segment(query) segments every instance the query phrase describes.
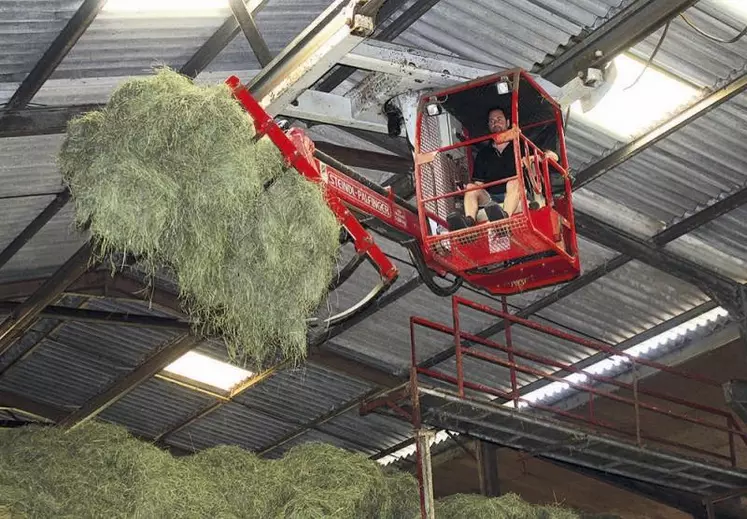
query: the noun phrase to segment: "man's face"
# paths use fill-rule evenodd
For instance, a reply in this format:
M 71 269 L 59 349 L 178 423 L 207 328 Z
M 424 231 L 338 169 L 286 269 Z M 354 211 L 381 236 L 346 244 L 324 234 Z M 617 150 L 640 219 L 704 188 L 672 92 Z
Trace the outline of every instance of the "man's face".
M 492 110 L 488 115 L 488 126 L 491 133 L 496 133 L 504 131 L 508 128 L 508 122 L 504 114 L 501 110 Z

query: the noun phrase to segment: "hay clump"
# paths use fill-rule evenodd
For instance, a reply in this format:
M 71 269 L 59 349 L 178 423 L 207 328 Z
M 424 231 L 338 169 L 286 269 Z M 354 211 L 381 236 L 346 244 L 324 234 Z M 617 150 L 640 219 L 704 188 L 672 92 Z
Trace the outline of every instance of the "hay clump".
M 141 510 L 161 515 L 175 500 L 159 490 L 171 463 L 170 455 L 154 447 L 132 438 L 126 431 L 108 426 L 92 424 L 65 435 L 61 430 L 49 427 L 0 430 L 0 505 L 9 510 L 12 517 L 92 517 L 92 510 L 107 510 L 107 517 L 134 517 Z M 159 493 L 159 502 L 152 499 L 154 493 Z M 150 481 L 157 484 L 153 487 L 147 487 Z
M 500 497 L 492 498 L 476 495 L 456 494 L 436 501 L 436 518 L 441 519 L 575 519 L 580 519 L 576 513 L 568 509 L 553 505 L 533 505 L 521 499 L 518 495 L 509 493 Z
M 223 336 L 231 354 L 257 367 L 280 356 L 299 362 L 306 354 L 306 320 L 322 300 L 334 273 L 340 226 L 324 201 L 322 188 L 285 168 L 282 155 L 266 137 L 254 142 L 254 128 L 250 119 L 224 86 L 200 87 L 173 71 L 164 68 L 151 77 L 126 81 L 115 91 L 106 107 L 71 121 L 57 161 L 74 200 L 77 225 L 89 227 L 100 258 L 113 253 L 128 253 L 140 258 L 148 274 L 164 266 L 174 271 L 185 307 L 193 319 L 197 334 Z
M 286 476 L 280 486 L 286 493 L 284 505 L 278 510 L 278 517 L 298 519 L 307 518 L 329 518 L 394 519 L 415 517 L 418 513 L 418 493 L 416 480 L 410 474 L 391 474 L 380 465 L 361 454 L 352 453 L 323 443 L 307 443 L 291 448 L 279 462 L 282 466 L 281 472 Z

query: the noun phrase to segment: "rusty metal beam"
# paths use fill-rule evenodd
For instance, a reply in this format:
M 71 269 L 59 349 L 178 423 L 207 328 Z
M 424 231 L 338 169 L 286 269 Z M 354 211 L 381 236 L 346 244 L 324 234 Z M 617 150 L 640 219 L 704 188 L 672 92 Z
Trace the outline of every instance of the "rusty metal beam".
M 115 382 L 102 393 L 94 397 L 78 409 L 59 421 L 59 425 L 66 428 L 73 428 L 91 419 L 122 398 L 134 389 L 196 346 L 199 341 L 194 335 L 185 334 L 178 337 L 163 347 L 131 372 Z
M 11 313 L 0 325 L 0 356 L 6 353 L 16 339 L 32 326 L 41 312 L 55 300 L 75 281 L 89 268 L 91 256 L 91 246 L 87 241 L 72 257 L 49 278 L 45 282 L 39 289 Z

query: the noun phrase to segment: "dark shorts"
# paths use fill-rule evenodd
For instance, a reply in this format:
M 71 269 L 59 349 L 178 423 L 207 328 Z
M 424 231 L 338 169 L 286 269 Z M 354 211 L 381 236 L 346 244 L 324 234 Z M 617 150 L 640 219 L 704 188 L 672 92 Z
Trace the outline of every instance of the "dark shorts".
M 504 202 L 505 198 L 505 192 L 503 193 L 494 193 L 490 192 L 488 193 L 492 201 L 497 202 L 495 203 L 501 204 Z

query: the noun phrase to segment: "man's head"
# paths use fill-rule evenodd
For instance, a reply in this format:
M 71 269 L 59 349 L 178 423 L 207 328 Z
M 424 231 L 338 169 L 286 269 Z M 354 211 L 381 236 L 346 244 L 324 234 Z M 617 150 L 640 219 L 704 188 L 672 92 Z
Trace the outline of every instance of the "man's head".
M 496 133 L 504 131 L 509 128 L 510 122 L 502 108 L 494 108 L 488 111 L 488 126 L 490 133 Z

